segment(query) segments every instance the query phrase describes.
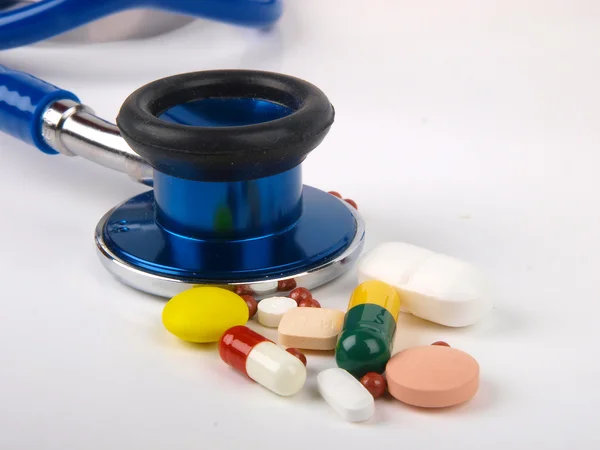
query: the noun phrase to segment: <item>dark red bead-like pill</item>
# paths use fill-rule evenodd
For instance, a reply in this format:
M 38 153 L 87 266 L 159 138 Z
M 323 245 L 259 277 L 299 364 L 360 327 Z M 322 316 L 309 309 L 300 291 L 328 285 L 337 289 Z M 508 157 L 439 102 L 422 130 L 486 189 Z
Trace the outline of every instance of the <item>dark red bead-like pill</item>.
M 302 300 L 307 300 L 312 299 L 312 295 L 310 291 L 305 288 L 299 287 L 291 291 L 288 297 L 293 299 L 294 300 L 299 304 Z
M 247 285 L 238 285 L 234 287 L 234 292 L 239 295 L 253 295 L 253 290 Z
M 345 202 L 351 205 L 354 209 L 358 210 L 358 208 L 357 204 L 354 200 L 350 199 L 344 199 Z
M 258 304 L 254 297 L 250 295 L 240 295 L 240 296 L 246 303 L 248 307 L 249 311 L 249 319 L 251 319 L 256 314 L 258 306 Z
M 286 351 L 294 356 L 300 360 L 304 365 L 305 366 L 307 366 L 307 359 L 305 355 L 297 349 L 293 348 L 287 348 Z
M 383 375 L 373 372 L 369 372 L 363 376 L 360 380 L 361 384 L 368 390 L 375 399 L 381 397 L 385 393 L 387 385 L 386 381 Z
M 299 307 L 305 307 L 320 308 L 321 306 L 320 304 L 317 300 L 313 299 L 303 299 L 305 300 L 301 300 L 298 304 Z
M 297 285 L 295 280 L 294 279 L 290 279 L 288 280 L 282 280 L 278 282 L 278 291 L 290 291 L 296 288 Z
M 443 341 L 437 341 L 433 343 L 430 345 L 444 346 L 449 347 L 451 346 L 447 343 Z

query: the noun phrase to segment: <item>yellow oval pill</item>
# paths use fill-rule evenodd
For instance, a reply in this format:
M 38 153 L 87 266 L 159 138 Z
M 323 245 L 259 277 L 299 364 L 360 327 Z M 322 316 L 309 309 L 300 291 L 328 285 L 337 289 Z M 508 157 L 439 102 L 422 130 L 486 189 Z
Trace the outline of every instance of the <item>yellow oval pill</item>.
M 214 287 L 196 287 L 181 293 L 169 300 L 163 309 L 162 318 L 163 323 L 167 330 L 179 338 L 190 342 L 201 343 L 216 342 L 227 329 L 237 325 L 245 325 L 249 317 L 249 312 L 246 302 L 238 295 L 225 289 Z

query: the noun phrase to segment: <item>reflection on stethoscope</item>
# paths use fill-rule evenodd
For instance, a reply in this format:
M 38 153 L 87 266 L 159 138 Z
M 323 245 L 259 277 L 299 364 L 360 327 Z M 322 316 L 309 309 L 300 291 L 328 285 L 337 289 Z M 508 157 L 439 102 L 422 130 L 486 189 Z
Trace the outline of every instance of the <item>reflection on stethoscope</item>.
M 337 277 L 349 268 L 360 253 L 364 236 L 364 224 L 356 209 L 332 195 L 302 184 L 301 163 L 326 135 L 334 119 L 334 110 L 324 93 L 311 84 L 296 78 L 268 72 L 227 70 L 198 72 L 168 77 L 143 86 L 128 97 L 121 109 L 115 125 L 97 117 L 72 94 L 29 75 L 0 66 L 0 129 L 50 154 L 77 155 L 130 175 L 135 180 L 153 188 L 114 208 L 103 217 L 96 228 L 95 240 L 102 264 L 119 280 L 137 289 L 167 298 L 195 285 L 245 286 L 257 293 L 267 293 L 281 281 L 293 279 L 298 286 L 313 288 Z M 265 7 L 275 8 L 277 2 L 264 2 Z M 239 6 L 248 0 L 235 0 Z

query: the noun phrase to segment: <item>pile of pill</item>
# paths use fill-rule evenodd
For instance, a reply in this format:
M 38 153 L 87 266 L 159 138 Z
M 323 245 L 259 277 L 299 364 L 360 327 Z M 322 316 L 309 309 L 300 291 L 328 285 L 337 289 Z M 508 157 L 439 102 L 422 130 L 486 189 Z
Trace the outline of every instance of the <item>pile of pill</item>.
M 224 362 L 250 379 L 281 396 L 294 395 L 305 386 L 307 357 L 300 350 L 335 351 L 335 366 L 317 374 L 317 386 L 322 399 L 346 420 L 354 422 L 367 420 L 374 415 L 375 399 L 387 394 L 405 404 L 425 408 L 443 408 L 466 402 L 475 395 L 479 387 L 479 365 L 473 357 L 440 341 L 428 346 L 409 348 L 393 354 L 393 346 L 398 317 L 402 311 L 445 326 L 456 327 L 471 325 L 485 316 L 491 305 L 484 278 L 476 268 L 462 261 L 406 244 L 393 242 L 381 245 L 365 255 L 358 262 L 359 285 L 352 291 L 346 312 L 322 307 L 309 290 L 296 284 L 296 280 L 284 280 L 253 286 L 240 285 L 231 290 L 217 287 L 195 287 L 172 298 L 163 309 L 163 323 L 167 330 L 182 340 L 198 343 L 217 342 L 220 356 Z M 264 327 L 277 329 L 277 343 L 248 328 L 246 323 L 253 318 Z M 353 201 L 344 200 L 356 207 Z

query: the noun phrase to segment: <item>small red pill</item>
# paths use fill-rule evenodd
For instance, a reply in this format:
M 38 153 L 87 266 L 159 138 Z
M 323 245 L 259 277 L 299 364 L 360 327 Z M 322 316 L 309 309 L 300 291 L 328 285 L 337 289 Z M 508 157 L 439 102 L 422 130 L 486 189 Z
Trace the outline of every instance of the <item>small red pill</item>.
M 437 341 L 433 343 L 430 345 L 444 346 L 449 347 L 451 346 L 447 343 L 443 341 Z
M 254 297 L 250 295 L 240 295 L 240 296 L 246 303 L 248 307 L 249 311 L 249 319 L 251 319 L 257 312 L 258 304 Z
M 293 299 L 294 300 L 299 304 L 302 300 L 307 300 L 312 299 L 312 295 L 310 291 L 306 288 L 298 287 L 291 291 L 288 297 Z
M 342 198 L 341 194 L 335 191 L 330 191 L 328 192 L 331 196 L 332 195 L 341 199 Z
M 369 372 L 363 376 L 360 380 L 361 384 L 368 390 L 375 399 L 381 397 L 385 393 L 387 385 L 386 381 L 383 375 L 373 372 Z
M 254 293 L 250 286 L 246 285 L 238 285 L 234 287 L 234 292 L 239 295 L 251 295 Z
M 355 201 L 351 199 L 344 199 L 344 201 L 351 205 L 354 209 L 358 210 L 358 207 Z
M 296 288 L 297 285 L 295 280 L 294 279 L 290 279 L 288 280 L 282 280 L 278 282 L 278 291 L 290 291 Z
M 305 355 L 297 349 L 293 348 L 287 348 L 286 351 L 294 356 L 300 360 L 304 365 L 305 366 L 307 366 L 307 359 Z
M 303 299 L 305 300 L 301 300 L 298 304 L 298 307 L 305 307 L 320 308 L 321 306 L 319 302 L 317 300 L 313 299 Z

